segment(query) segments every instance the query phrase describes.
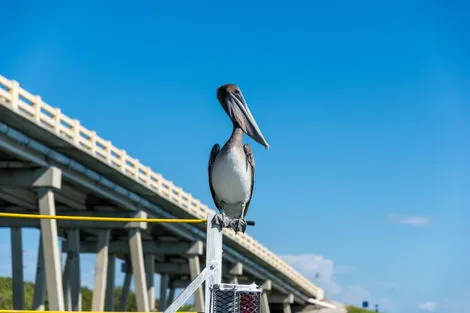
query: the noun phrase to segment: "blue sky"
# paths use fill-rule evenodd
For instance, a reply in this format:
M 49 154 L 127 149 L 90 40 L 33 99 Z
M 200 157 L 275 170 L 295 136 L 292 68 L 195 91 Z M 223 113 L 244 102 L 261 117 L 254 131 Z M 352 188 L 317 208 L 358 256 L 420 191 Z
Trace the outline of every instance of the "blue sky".
M 464 312 L 458 301 L 469 297 L 470 230 L 465 226 L 470 218 L 470 145 L 470 74 L 469 5 L 461 1 L 406 1 L 252 2 L 242 0 L 235 2 L 116 2 L 111 6 L 101 1 L 61 2 L 10 1 L 2 6 L 2 48 L 0 52 L 0 74 L 19 81 L 22 86 L 88 127 L 213 207 L 207 183 L 207 161 L 212 144 L 225 142 L 232 127 L 215 97 L 215 90 L 221 84 L 232 82 L 240 86 L 257 121 L 271 146 L 269 151 L 247 139 L 254 149 L 257 166 L 256 188 L 248 217 L 257 221 L 257 226 L 248 230 L 254 237 L 313 279 L 318 270 L 321 274 L 318 282 L 335 300 L 359 303 L 364 299 L 378 304 L 389 312 L 411 313 L 423 310 L 446 313 Z M 32 247 L 38 244 L 30 231 L 24 240 Z M 6 249 L 9 242 L 8 232 L 0 242 Z M 2 265 L 2 274 L 9 274 L 9 268 Z

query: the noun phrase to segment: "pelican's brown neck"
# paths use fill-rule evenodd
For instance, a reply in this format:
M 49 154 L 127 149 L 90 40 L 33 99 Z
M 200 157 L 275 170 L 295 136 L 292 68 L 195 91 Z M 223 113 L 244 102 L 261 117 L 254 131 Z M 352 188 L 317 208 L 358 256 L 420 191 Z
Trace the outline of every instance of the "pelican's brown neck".
M 235 122 L 233 125 L 233 130 L 230 138 L 227 143 L 228 146 L 230 147 L 235 146 L 237 145 L 242 146 L 243 142 L 243 131 Z

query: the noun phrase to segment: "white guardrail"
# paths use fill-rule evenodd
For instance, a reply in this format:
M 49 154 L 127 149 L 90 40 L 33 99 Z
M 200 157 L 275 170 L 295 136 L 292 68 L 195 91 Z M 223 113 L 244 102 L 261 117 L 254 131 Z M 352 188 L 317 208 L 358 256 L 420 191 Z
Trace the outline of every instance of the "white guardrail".
M 125 175 L 132 178 L 137 182 L 145 186 L 160 196 L 172 202 L 197 218 L 205 219 L 210 209 L 181 188 L 176 186 L 161 175 L 152 171 L 150 167 L 143 165 L 138 160 L 127 155 L 126 151 L 114 147 L 110 141 L 100 138 L 96 133 L 82 126 L 78 120 L 70 118 L 61 113 L 60 109 L 52 107 L 43 101 L 40 96 L 32 94 L 19 86 L 18 81 L 8 80 L 0 74 L 0 97 L 7 99 L 7 106 L 0 104 L 68 142 L 76 147 L 118 170 Z M 323 299 L 323 290 L 315 286 L 307 279 L 296 271 L 284 261 L 248 235 L 240 233 L 236 236 L 234 232 L 226 231 L 225 235 L 259 257 L 274 268 L 281 272 L 311 295 L 316 295 L 319 299 Z

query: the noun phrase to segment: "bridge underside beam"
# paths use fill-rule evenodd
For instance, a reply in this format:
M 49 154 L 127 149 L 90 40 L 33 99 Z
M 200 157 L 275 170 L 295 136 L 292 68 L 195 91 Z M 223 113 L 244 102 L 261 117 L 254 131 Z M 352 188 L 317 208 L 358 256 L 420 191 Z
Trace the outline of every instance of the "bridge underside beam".
M 35 192 L 31 188 L 32 186 L 20 186 L 16 187 L 8 186 L 0 186 L 0 198 L 1 198 L 15 205 L 16 206 L 10 206 L 4 207 L 8 212 L 15 213 L 32 213 L 30 212 L 22 212 L 22 209 L 37 210 L 36 197 Z M 87 208 L 84 203 L 77 202 L 68 196 L 63 195 L 68 193 L 66 186 L 62 186 L 60 190 L 56 189 L 55 200 L 57 201 L 56 208 L 56 213 L 60 210 L 69 210 L 71 209 L 85 211 Z
M 53 167 L 47 168 L 32 169 L 22 168 L 16 168 L 0 169 L 0 186 L 13 187 L 48 187 L 58 189 L 60 189 L 62 184 L 61 173 L 60 169 Z
M 164 255 L 203 255 L 203 243 L 199 241 L 193 243 L 177 242 L 172 243 L 168 242 L 142 241 L 143 254 Z M 130 254 L 130 246 L 128 241 L 120 240 L 110 242 L 109 247 L 109 252 L 116 254 Z M 82 241 L 80 245 L 81 253 L 96 253 L 96 242 L 90 241 Z M 63 246 L 67 249 L 67 243 Z
M 273 293 L 269 295 L 269 302 L 275 304 L 293 304 L 294 302 L 294 295 L 292 294 L 287 295 L 275 293 Z
M 179 276 L 184 275 L 190 275 L 192 278 L 192 274 L 200 272 L 200 264 L 198 267 L 196 260 L 191 261 L 191 257 L 188 258 L 188 263 L 183 263 L 155 262 L 155 272 L 162 274 L 170 274 Z M 228 268 L 224 266 L 223 269 L 223 275 L 226 277 L 230 277 L 233 275 L 238 275 L 233 270 L 233 268 Z M 129 266 L 125 261 L 121 267 L 121 271 L 125 273 Z M 191 274 L 191 263 L 196 263 L 194 266 L 195 271 Z M 237 270 L 241 269 L 237 266 Z M 249 279 L 245 278 L 244 280 L 246 281 Z
M 239 282 L 238 277 L 241 275 L 243 275 L 243 264 L 239 262 L 235 263 L 237 264 L 231 264 L 225 272 L 224 274 L 228 277 L 228 282 L 234 284 L 238 284 Z

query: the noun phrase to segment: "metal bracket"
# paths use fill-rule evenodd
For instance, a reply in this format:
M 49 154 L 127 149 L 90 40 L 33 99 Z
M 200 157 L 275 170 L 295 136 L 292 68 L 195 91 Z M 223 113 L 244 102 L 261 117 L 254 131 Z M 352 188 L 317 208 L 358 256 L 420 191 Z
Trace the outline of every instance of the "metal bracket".
M 173 313 L 177 311 L 191 296 L 206 280 L 209 276 L 213 274 L 213 272 L 212 272 L 206 268 L 204 268 L 204 269 L 184 290 L 174 301 L 164 312 L 165 313 Z
M 193 294 L 204 282 L 206 283 L 205 294 L 205 312 L 208 313 L 210 310 L 210 287 L 214 284 L 220 284 L 222 275 L 222 242 L 223 234 L 221 229 L 213 223 L 214 214 L 209 212 L 207 220 L 206 255 L 206 266 L 201 272 L 183 291 L 163 313 L 175 313 Z

